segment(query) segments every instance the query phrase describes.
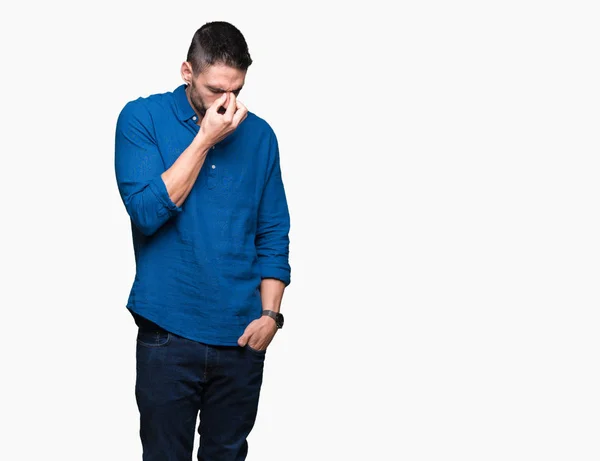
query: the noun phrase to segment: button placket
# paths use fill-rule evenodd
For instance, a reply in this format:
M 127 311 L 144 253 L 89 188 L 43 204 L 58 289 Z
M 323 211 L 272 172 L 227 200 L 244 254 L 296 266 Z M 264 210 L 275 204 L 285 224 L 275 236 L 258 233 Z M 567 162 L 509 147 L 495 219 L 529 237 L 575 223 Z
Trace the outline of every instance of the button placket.
M 197 134 L 199 132 L 200 128 L 200 126 L 196 123 L 197 117 L 195 116 L 186 121 L 188 127 L 190 127 L 190 128 L 194 134 Z
M 208 166 L 208 189 L 212 189 L 216 186 L 218 177 L 218 171 L 217 165 L 215 159 L 214 151 L 216 150 L 214 145 L 211 150 L 210 148 L 209 154 L 206 159 Z

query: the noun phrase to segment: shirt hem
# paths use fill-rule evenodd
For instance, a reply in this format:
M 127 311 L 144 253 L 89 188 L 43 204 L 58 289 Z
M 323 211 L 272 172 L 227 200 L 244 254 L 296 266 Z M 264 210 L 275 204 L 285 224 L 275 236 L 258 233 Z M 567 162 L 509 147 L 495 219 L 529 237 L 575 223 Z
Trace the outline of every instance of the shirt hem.
M 204 344 L 214 346 L 236 346 L 240 347 L 236 339 L 230 341 L 202 335 L 198 336 L 192 335 L 168 324 L 163 319 L 156 317 L 150 313 L 131 304 L 126 304 L 126 308 L 131 312 L 133 312 L 149 320 L 169 332 L 187 339 Z

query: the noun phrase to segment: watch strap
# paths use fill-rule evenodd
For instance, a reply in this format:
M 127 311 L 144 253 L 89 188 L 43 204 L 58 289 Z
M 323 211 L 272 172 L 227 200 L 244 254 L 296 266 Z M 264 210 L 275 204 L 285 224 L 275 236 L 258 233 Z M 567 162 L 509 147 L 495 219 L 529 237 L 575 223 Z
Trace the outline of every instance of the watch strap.
M 270 310 L 263 310 L 262 313 L 263 316 L 268 316 L 276 320 L 277 318 L 277 312 Z
M 270 310 L 266 310 L 266 309 L 262 311 L 262 316 L 267 316 L 273 318 L 275 321 L 278 329 L 282 328 L 283 324 L 283 315 L 280 313 Z

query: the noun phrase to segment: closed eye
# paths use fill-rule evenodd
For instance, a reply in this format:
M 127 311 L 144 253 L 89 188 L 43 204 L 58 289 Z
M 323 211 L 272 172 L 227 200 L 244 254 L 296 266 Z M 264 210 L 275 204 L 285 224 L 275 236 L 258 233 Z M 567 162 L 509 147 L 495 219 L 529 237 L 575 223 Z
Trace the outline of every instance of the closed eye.
M 227 91 L 221 88 L 218 88 L 207 86 L 207 89 L 210 91 L 214 94 L 221 94 L 223 93 Z M 240 92 L 242 89 L 241 87 L 231 92 L 234 94 L 237 97 Z

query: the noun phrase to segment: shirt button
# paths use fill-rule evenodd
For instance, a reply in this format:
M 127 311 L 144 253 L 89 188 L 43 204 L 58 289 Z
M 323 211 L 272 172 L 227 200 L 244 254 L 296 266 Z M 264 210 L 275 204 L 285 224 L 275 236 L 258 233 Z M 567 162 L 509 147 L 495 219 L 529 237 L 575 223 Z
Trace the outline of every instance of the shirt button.
M 215 169 L 216 167 L 217 166 L 213 164 L 212 167 L 212 169 Z
M 191 118 L 195 121 L 198 119 L 196 118 L 198 117 L 194 116 Z

